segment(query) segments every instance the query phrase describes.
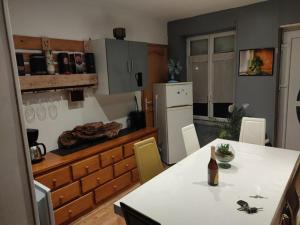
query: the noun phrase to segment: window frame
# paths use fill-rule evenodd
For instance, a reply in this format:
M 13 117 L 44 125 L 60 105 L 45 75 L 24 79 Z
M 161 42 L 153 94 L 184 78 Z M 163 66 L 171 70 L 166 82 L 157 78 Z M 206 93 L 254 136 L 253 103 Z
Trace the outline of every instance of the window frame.
M 213 69 L 214 61 L 214 55 L 225 54 L 233 54 L 235 59 L 234 68 L 234 75 L 236 75 L 236 69 L 237 62 L 236 64 L 237 56 L 236 57 L 237 49 L 237 44 L 236 31 L 232 30 L 234 31 L 230 31 L 218 33 L 214 33 L 206 35 L 200 35 L 186 38 L 186 65 L 187 77 L 187 81 L 192 81 L 192 76 L 191 76 L 189 59 L 191 51 L 190 47 L 192 41 L 198 40 L 202 40 L 207 39 L 208 41 L 208 55 L 200 55 L 203 56 L 207 56 L 208 60 L 208 97 L 207 95 L 208 101 L 208 116 L 201 116 L 193 115 L 194 119 L 209 121 L 213 121 L 228 122 L 227 118 L 214 117 L 213 103 L 213 99 L 214 73 L 214 67 Z M 234 35 L 234 52 L 218 53 L 214 53 L 214 39 L 221 37 L 231 36 Z M 234 101 L 236 97 L 236 76 L 234 76 L 233 87 L 233 97 Z

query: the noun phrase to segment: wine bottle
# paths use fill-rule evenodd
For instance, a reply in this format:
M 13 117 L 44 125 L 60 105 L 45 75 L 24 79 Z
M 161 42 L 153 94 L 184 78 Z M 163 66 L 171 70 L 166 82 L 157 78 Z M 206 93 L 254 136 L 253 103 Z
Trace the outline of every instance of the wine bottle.
M 218 171 L 218 165 L 216 161 L 215 148 L 215 146 L 211 146 L 211 158 L 208 165 L 208 184 L 211 186 L 217 186 L 219 182 Z

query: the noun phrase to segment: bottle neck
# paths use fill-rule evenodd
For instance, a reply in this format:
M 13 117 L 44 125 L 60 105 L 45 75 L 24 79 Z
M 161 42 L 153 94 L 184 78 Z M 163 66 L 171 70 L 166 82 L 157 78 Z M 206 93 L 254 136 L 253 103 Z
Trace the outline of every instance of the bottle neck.
M 215 149 L 215 148 L 213 145 L 211 148 L 211 159 L 216 160 Z

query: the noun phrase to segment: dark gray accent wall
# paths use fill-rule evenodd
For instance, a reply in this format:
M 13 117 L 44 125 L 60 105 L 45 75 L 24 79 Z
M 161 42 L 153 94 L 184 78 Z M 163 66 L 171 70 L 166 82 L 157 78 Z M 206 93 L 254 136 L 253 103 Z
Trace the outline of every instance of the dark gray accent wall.
M 210 14 L 179 20 L 168 22 L 168 31 L 169 57 L 179 59 L 185 68 L 180 78 L 181 82 L 186 80 L 186 38 L 193 36 L 230 30 L 236 30 L 236 40 L 237 58 L 239 50 L 246 49 L 272 47 L 276 49 L 274 69 L 274 75 L 271 77 L 239 77 L 236 72 L 236 104 L 239 105 L 246 103 L 250 104 L 248 111 L 251 116 L 262 117 L 267 118 L 267 132 L 272 141 L 274 137 L 276 102 L 277 68 L 278 64 L 279 30 L 280 25 L 300 22 L 300 0 L 270 0 L 265 2 L 238 8 L 231 9 Z M 238 70 L 238 59 L 237 61 L 237 72 Z
M 279 21 L 281 25 L 287 24 L 298 23 L 300 22 L 300 12 L 299 14 L 300 6 L 300 1 L 298 0 L 278 0 L 279 2 Z

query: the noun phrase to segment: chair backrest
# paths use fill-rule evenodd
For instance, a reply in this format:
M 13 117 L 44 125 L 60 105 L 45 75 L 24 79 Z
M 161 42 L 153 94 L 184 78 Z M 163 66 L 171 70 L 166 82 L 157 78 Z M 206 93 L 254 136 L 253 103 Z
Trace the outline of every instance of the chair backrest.
M 266 120 L 263 118 L 257 118 L 243 117 L 242 120 L 240 134 L 239 141 L 242 142 L 253 144 L 261 145 L 265 145 L 266 124 Z
M 142 184 L 153 178 L 155 176 L 162 172 L 164 170 L 158 150 L 156 143 L 155 138 L 152 137 L 145 140 L 138 142 L 134 144 L 134 149 L 136 160 L 137 166 L 139 173 L 140 181 Z
M 187 126 L 182 128 L 182 133 L 185 147 L 187 155 L 189 155 L 198 150 L 199 148 L 200 150 L 200 145 L 198 139 L 194 124 L 191 124 Z
M 120 203 L 125 220 L 127 225 L 159 225 L 161 224 L 148 217 L 130 207 L 124 203 L 120 202 Z

